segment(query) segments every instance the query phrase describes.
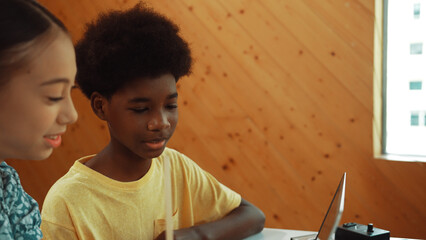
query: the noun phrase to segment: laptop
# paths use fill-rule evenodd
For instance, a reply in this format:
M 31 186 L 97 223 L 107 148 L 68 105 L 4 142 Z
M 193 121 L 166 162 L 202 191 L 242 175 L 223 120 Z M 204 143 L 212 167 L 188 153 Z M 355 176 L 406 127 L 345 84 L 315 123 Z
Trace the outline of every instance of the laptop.
M 319 230 L 317 234 L 306 235 L 304 236 L 292 237 L 291 240 L 334 240 L 334 234 L 339 223 L 340 222 L 344 207 L 345 190 L 346 180 L 346 171 L 342 177 L 333 198 L 326 214 L 323 220 Z

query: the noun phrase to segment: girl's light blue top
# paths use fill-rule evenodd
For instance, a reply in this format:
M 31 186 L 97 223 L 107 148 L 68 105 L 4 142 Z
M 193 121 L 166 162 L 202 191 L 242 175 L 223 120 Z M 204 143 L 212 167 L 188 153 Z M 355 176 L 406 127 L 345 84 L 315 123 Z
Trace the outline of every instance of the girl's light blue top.
M 15 169 L 1 161 L 0 166 L 0 240 L 33 240 L 42 238 L 42 233 L 40 229 L 41 220 L 39 207 L 36 201 L 29 195 L 25 192 L 22 186 L 18 175 Z

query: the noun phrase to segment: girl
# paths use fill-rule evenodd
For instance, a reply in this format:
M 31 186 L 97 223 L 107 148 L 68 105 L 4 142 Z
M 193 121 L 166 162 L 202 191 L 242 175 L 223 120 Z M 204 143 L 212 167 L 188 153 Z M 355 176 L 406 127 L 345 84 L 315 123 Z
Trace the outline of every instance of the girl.
M 0 239 L 41 239 L 42 235 L 40 228 L 41 220 L 37 202 L 23 190 L 17 172 L 3 161 L 8 158 L 13 158 L 39 160 L 49 157 L 53 149 L 61 144 L 61 135 L 66 131 L 66 125 L 76 121 L 77 115 L 70 97 L 70 91 L 74 83 L 76 69 L 74 48 L 65 26 L 47 10 L 34 1 L 26 0 L 1 0 L 0 6 L 0 172 Z

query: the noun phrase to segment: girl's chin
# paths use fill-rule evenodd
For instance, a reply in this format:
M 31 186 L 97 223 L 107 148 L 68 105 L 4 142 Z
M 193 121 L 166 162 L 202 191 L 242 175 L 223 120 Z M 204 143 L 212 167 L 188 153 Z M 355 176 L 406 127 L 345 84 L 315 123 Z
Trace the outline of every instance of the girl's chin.
M 46 149 L 41 151 L 36 151 L 29 153 L 26 154 L 20 157 L 19 158 L 19 159 L 26 160 L 34 160 L 38 161 L 40 160 L 44 160 L 50 157 L 53 151 L 53 150 L 51 147 L 50 149 Z

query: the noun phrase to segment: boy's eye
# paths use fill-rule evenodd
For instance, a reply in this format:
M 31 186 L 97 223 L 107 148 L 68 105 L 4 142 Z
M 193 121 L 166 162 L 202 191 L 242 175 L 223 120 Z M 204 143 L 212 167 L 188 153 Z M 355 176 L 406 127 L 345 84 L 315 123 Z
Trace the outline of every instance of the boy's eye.
M 167 108 L 171 109 L 175 109 L 179 106 L 176 104 L 171 104 L 166 106 L 168 107 Z
M 149 109 L 147 108 L 130 108 L 128 109 L 136 113 L 142 113 L 147 111 Z
M 64 97 L 48 97 L 49 101 L 56 102 L 60 101 L 64 99 Z

